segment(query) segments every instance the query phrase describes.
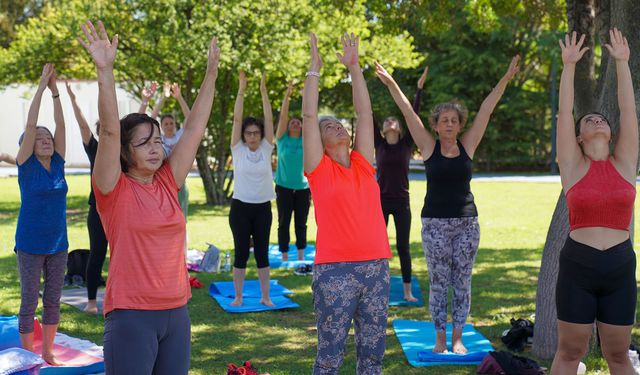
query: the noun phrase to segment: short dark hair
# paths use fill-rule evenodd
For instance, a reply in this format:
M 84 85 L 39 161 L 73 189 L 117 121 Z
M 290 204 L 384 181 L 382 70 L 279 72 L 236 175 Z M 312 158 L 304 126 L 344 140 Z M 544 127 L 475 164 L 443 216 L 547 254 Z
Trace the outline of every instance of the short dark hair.
M 592 111 L 584 114 L 580 116 L 577 120 L 575 124 L 575 131 L 576 137 L 580 135 L 580 126 L 581 122 L 586 116 L 594 114 L 601 116 L 604 118 L 608 126 L 611 128 L 611 125 L 607 117 L 601 113 L 596 111 Z
M 163 114 L 160 119 L 160 123 L 161 122 L 166 118 L 170 118 L 175 121 L 175 119 L 173 115 L 171 114 Z
M 248 117 L 243 120 L 241 127 L 241 141 L 246 142 L 244 135 L 244 132 L 246 128 L 252 125 L 254 125 L 258 127 L 260 132 L 260 139 L 264 138 L 264 124 L 262 120 L 252 117 Z
M 131 143 L 133 137 L 134 129 L 139 126 L 148 125 L 149 131 L 148 135 L 143 142 L 135 146 L 140 146 L 150 142 L 153 136 L 154 126 L 155 126 L 160 134 L 160 127 L 158 121 L 154 119 L 146 114 L 135 113 L 131 113 L 120 119 L 120 129 L 121 153 L 120 158 L 122 171 L 127 172 L 131 164 L 131 156 L 128 145 Z

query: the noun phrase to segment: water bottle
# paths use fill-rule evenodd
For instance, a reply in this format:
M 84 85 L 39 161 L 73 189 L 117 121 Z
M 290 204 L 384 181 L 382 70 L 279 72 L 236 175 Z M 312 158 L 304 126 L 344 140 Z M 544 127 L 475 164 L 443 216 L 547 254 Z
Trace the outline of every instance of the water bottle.
M 224 272 L 228 272 L 231 270 L 230 255 L 229 251 L 226 251 L 224 264 L 223 269 Z

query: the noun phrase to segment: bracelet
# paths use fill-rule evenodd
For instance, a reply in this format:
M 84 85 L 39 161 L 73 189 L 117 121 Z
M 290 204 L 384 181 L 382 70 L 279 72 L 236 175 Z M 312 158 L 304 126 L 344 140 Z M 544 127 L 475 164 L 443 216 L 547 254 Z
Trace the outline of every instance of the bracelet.
M 318 72 L 311 71 L 307 71 L 305 76 L 307 77 L 312 76 L 320 78 L 318 77 L 320 77 L 320 73 Z
M 60 94 L 58 93 L 59 94 L 52 95 L 53 100 L 54 99 L 59 98 Z

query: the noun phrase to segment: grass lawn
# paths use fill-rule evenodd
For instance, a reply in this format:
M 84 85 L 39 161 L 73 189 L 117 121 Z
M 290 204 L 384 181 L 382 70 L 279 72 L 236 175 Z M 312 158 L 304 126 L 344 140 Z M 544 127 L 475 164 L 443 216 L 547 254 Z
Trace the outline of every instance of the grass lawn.
M 540 183 L 477 182 L 472 185 L 480 215 L 481 231 L 480 247 L 474 269 L 471 313 L 469 320 L 500 350 L 505 349 L 500 340 L 501 331 L 509 328 L 510 317 L 530 318 L 534 312 L 537 277 L 545 236 L 560 188 L 558 183 Z M 310 278 L 295 276 L 291 270 L 274 269 L 271 276 L 295 292 L 292 299 L 301 305 L 299 309 L 283 311 L 243 314 L 226 314 L 207 293 L 207 288 L 193 290 L 193 298 L 189 303 L 192 325 L 191 374 L 223 374 L 229 362 L 239 363 L 249 358 L 262 372 L 277 374 L 309 374 L 315 357 L 316 341 L 315 323 L 311 299 Z M 20 295 L 16 263 L 13 251 L 15 228 L 20 201 L 16 178 L 0 178 L 0 315 L 18 314 Z M 205 205 L 203 189 L 199 178 L 188 178 L 191 199 L 188 226 L 189 248 L 205 249 L 207 240 L 224 250 L 232 250 L 232 237 L 228 224 L 228 207 L 209 207 Z M 427 306 L 420 308 L 390 307 L 384 374 L 475 374 L 475 366 L 440 366 L 428 368 L 413 368 L 406 361 L 391 325 L 393 319 L 430 320 Z M 89 247 L 86 223 L 89 176 L 68 176 L 68 228 L 70 249 Z M 424 181 L 411 181 L 412 210 L 411 247 L 414 274 L 418 277 L 424 296 L 428 301 L 428 277 L 420 239 L 421 225 L 419 215 L 426 187 Z M 102 344 L 103 318 L 82 313 L 63 304 L 60 331 L 70 335 L 85 338 Z M 350 336 L 342 374 L 355 374 L 354 340 Z M 605 363 L 597 353 L 586 358 L 590 374 L 607 373 Z M 232 280 L 230 274 L 197 274 L 198 278 L 207 286 L 211 281 Z M 312 209 L 309 221 L 309 241 L 315 241 L 315 223 Z M 254 260 L 250 260 L 247 279 L 257 279 Z M 391 263 L 392 274 L 400 275 L 399 261 L 395 255 Z M 395 229 L 390 222 L 389 231 L 391 244 L 395 244 Z M 272 243 L 277 239 L 276 219 L 271 231 Z M 640 330 L 634 328 L 634 340 L 640 339 Z M 275 202 L 272 206 L 275 218 L 277 218 Z M 549 362 L 539 361 L 542 366 L 550 366 Z M 41 315 L 41 305 L 36 314 Z

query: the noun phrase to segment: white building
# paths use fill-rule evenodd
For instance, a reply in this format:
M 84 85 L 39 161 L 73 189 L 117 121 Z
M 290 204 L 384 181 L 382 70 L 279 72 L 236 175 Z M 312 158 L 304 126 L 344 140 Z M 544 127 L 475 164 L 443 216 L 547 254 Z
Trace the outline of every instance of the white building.
M 24 129 L 30 105 L 37 87 L 32 85 L 22 84 L 13 84 L 0 91 L 0 152 L 5 152 L 15 156 L 18 151 L 18 140 Z M 58 86 L 66 127 L 66 166 L 71 167 L 75 166 L 86 167 L 89 163 L 83 148 L 80 132 L 73 111 L 70 99 L 63 81 L 59 81 Z M 71 87 L 76 96 L 76 100 L 89 124 L 91 129 L 95 132 L 94 124 L 98 119 L 98 86 L 97 81 L 70 81 Z M 53 116 L 53 102 L 50 92 L 47 88 L 42 98 L 37 124 L 48 127 L 53 133 L 55 127 Z M 119 117 L 138 110 L 139 106 L 139 100 L 118 87 L 117 92 Z

